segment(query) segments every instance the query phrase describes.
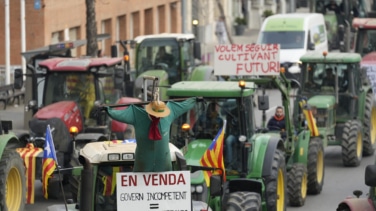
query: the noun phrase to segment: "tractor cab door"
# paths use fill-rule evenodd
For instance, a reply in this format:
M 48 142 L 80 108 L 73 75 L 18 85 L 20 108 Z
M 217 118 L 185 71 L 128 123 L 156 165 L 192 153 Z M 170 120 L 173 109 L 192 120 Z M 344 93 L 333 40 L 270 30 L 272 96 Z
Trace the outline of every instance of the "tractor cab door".
M 338 85 L 338 104 L 336 113 L 339 120 L 342 116 L 345 120 L 349 117 L 355 117 L 358 109 L 358 100 L 353 96 L 358 96 L 359 94 L 361 84 L 360 83 L 361 79 L 359 74 L 354 74 L 359 72 L 359 64 L 344 64 L 342 65 L 338 65 L 337 69 Z

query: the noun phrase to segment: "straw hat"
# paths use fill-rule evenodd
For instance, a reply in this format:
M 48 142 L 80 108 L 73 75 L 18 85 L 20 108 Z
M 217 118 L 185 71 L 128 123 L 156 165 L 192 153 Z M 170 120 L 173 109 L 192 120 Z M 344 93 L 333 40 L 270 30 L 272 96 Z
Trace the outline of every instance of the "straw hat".
M 165 117 L 169 115 L 170 114 L 170 110 L 166 105 L 164 102 L 160 101 L 153 101 L 146 105 L 145 108 L 146 112 L 151 115 L 157 117 Z

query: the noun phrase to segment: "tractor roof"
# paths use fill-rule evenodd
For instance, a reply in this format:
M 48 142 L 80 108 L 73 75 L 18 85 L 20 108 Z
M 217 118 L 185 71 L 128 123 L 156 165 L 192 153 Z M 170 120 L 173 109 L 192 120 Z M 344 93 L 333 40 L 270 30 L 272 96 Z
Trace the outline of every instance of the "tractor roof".
M 190 97 L 194 96 L 209 97 L 235 97 L 248 96 L 254 94 L 254 89 L 247 89 L 250 88 L 255 88 L 254 83 L 252 82 L 246 82 L 246 86 L 247 88 L 242 91 L 237 82 L 231 81 L 181 81 L 183 82 L 178 82 L 172 85 L 172 87 L 167 90 L 167 95 L 169 96 Z
M 376 29 L 376 18 L 354 18 L 352 24 L 352 25 L 354 28 L 365 29 Z
M 361 63 L 363 65 L 376 65 L 376 52 L 372 52 L 368 54 L 367 54 L 364 56 L 363 57 Z
M 122 58 L 51 58 L 53 59 L 48 59 L 41 62 L 39 64 L 40 67 L 44 67 L 48 69 L 50 71 L 87 71 L 91 68 L 93 67 L 97 67 L 106 66 L 107 67 L 116 65 L 121 63 L 122 62 Z
M 323 53 L 319 52 L 309 52 L 305 54 L 300 58 L 301 63 L 302 62 L 309 62 L 328 63 L 357 63 L 361 61 L 361 55 L 357 53 L 331 52 L 327 53 L 326 57 L 323 56 Z
M 148 35 L 138 36 L 134 39 L 137 43 L 141 43 L 143 40 L 148 39 L 157 39 L 172 38 L 177 40 L 184 39 L 188 40 L 195 39 L 195 36 L 192 34 L 173 33 L 172 33 L 161 33 L 163 34 L 158 34 Z
M 86 144 L 84 148 L 81 149 L 80 154 L 82 156 L 89 160 L 91 164 L 92 163 L 114 162 L 134 161 L 134 157 L 137 143 L 127 143 L 124 141 L 106 141 L 102 142 L 94 142 Z M 169 144 L 171 159 L 172 161 L 176 161 L 176 157 L 175 153 L 180 151 L 176 146 L 171 143 Z M 120 159 L 113 159 L 117 157 Z M 109 158 L 112 157 L 112 159 Z

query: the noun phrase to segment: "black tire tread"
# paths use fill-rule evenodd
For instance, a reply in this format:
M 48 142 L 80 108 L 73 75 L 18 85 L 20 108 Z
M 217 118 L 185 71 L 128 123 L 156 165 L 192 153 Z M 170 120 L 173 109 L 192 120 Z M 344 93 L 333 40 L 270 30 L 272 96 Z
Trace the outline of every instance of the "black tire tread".
M 372 121 L 371 123 L 372 115 L 372 110 L 374 106 L 374 102 L 373 95 L 372 93 L 368 93 L 365 100 L 365 109 L 363 122 L 364 132 L 365 130 L 363 137 L 363 154 L 364 156 L 368 156 L 373 155 L 375 150 L 372 143 L 371 137 Z
M 300 163 L 294 163 L 292 167 L 288 173 L 288 189 L 289 205 L 291 206 L 295 206 L 299 207 L 304 205 L 306 197 L 306 195 L 304 196 L 302 195 L 302 191 L 301 189 L 304 175 L 307 176 L 307 169 L 305 165 Z
M 322 191 L 323 183 L 324 185 L 325 167 L 325 162 L 323 163 L 324 167 L 323 165 L 322 182 L 318 181 L 317 174 L 317 166 L 319 153 L 321 152 L 321 155 L 324 156 L 324 149 L 322 139 L 319 137 L 312 137 L 309 144 L 308 155 L 308 161 L 307 168 L 308 174 L 307 189 L 307 193 L 310 194 L 318 194 Z
M 360 130 L 360 125 L 358 121 L 354 120 L 350 120 L 345 123 L 344 131 L 343 129 L 341 147 L 342 145 L 342 157 L 343 165 L 346 166 L 352 167 L 359 166 L 360 162 L 362 158 L 361 154 L 358 158 L 357 153 L 357 141 L 358 133 Z
M 266 201 L 267 210 L 277 210 L 277 201 L 279 197 L 278 195 L 277 197 L 277 189 L 278 185 L 277 183 L 278 177 L 278 173 L 279 169 L 282 169 L 284 177 L 284 185 L 285 195 L 284 200 L 285 198 L 284 205 L 285 203 L 284 210 L 285 210 L 287 198 L 287 189 L 286 184 L 287 176 L 286 171 L 285 158 L 283 152 L 277 149 L 276 150 L 273 157 L 273 158 L 271 175 L 264 178 L 265 179 Z
M 5 150 L 2 155 L 0 162 L 0 210 L 5 211 L 9 210 L 6 204 L 6 185 L 7 181 L 6 180 L 8 176 L 9 172 L 11 168 L 17 168 L 20 173 L 21 181 L 23 189 L 18 191 L 21 196 L 21 200 L 19 209 L 16 210 L 24 210 L 25 206 L 26 198 L 26 176 L 25 178 L 26 170 L 24 164 L 24 162 L 20 156 L 16 151 L 9 149 L 10 150 Z
M 226 209 L 226 211 L 261 211 L 261 198 L 260 194 L 253 192 L 232 192 L 234 193 L 230 193 L 229 198 L 227 202 Z

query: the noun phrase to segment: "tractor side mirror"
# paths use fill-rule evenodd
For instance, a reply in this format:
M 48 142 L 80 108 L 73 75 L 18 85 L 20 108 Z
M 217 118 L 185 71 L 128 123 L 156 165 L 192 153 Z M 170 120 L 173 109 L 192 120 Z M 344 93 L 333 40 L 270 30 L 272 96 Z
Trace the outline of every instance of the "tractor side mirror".
M 264 95 L 260 96 L 258 96 L 258 109 L 261 110 L 268 110 L 269 108 L 269 100 L 268 96 Z
M 365 184 L 368 186 L 372 187 L 376 187 L 376 166 L 375 164 L 373 165 L 368 165 L 365 170 Z
M 308 45 L 308 49 L 311 50 L 315 50 L 315 44 L 310 42 Z
M 221 196 L 222 194 L 222 179 L 220 175 L 214 175 L 210 177 L 210 196 Z
M 17 89 L 21 89 L 23 86 L 23 73 L 21 68 L 18 68 L 14 70 L 14 88 Z

